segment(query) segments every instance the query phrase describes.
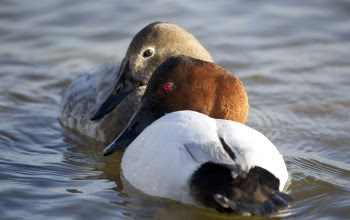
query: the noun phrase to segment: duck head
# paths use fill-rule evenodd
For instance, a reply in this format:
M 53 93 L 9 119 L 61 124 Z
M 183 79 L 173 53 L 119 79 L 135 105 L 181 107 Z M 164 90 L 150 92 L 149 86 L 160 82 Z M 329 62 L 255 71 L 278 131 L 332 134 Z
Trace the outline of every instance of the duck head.
M 129 94 L 136 88 L 140 86 L 147 85 L 152 74 L 157 67 L 168 58 L 173 55 L 182 54 L 208 61 L 212 61 L 210 54 L 197 40 L 194 36 L 178 26 L 171 23 L 157 22 L 148 25 L 135 35 L 130 44 L 129 47 L 120 67 L 117 80 L 114 88 L 106 99 L 90 116 L 91 120 L 99 119 L 111 111 Z
M 182 55 L 171 57 L 158 67 L 152 76 L 141 100 L 140 106 L 133 116 L 125 129 L 104 151 L 104 155 L 108 155 L 119 149 L 126 147 L 149 125 L 154 121 L 168 113 L 183 110 L 190 110 L 200 112 L 214 118 L 230 120 L 245 123 L 247 118 L 249 105 L 246 92 L 242 83 L 237 77 L 221 67 L 213 63 L 204 61 L 186 56 Z

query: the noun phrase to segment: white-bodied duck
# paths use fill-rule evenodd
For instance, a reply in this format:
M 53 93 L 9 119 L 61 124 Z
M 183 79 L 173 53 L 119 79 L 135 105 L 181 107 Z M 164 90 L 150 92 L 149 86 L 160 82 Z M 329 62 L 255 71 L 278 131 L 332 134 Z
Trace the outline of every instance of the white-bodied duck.
M 77 78 L 66 90 L 60 104 L 59 117 L 60 122 L 66 127 L 77 130 L 83 134 L 104 142 L 110 142 L 124 129 L 138 105 L 149 79 L 151 75 L 158 66 L 170 56 L 178 54 L 182 54 L 208 61 L 212 61 L 211 57 L 207 50 L 200 44 L 194 36 L 175 24 L 163 22 L 157 22 L 148 25 L 135 35 L 130 44 L 126 54 L 121 64 L 115 63 L 104 64 L 91 70 Z
M 282 192 L 288 178 L 288 174 L 283 157 L 272 143 L 261 133 L 240 123 L 246 120 L 248 109 L 247 96 L 241 81 L 232 74 L 215 64 L 184 56 L 176 56 L 170 58 L 158 67 L 150 80 L 140 106 L 126 128 L 115 141 L 106 148 L 103 154 L 108 155 L 119 149 L 127 147 L 122 159 L 122 172 L 125 178 L 132 186 L 149 195 L 164 197 L 186 203 L 206 206 L 225 212 L 233 212 L 251 215 L 265 215 L 274 213 L 287 206 L 292 197 Z

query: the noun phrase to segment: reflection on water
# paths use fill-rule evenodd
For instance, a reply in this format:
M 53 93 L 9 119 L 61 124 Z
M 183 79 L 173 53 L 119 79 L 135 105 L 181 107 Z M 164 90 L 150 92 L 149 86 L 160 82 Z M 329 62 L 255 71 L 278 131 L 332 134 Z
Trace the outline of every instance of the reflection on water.
M 213 219 L 243 218 L 240 216 L 226 216 L 213 211 L 143 195 L 123 181 L 120 171 L 121 152 L 106 158 L 101 155 L 104 145 L 61 127 L 57 119 L 58 105 L 63 91 L 78 74 L 106 61 L 121 60 L 133 35 L 148 23 L 159 20 L 175 22 L 194 34 L 211 53 L 216 62 L 238 75 L 246 86 L 251 107 L 247 124 L 264 133 L 276 144 L 285 157 L 291 177 L 288 190 L 295 199 L 290 208 L 280 213 L 280 217 L 315 219 L 321 217 L 344 218 L 350 216 L 350 153 L 349 149 L 350 143 L 350 87 L 350 5 L 347 0 L 325 1 L 250 1 L 191 3 L 186 1 L 154 2 L 138 1 L 130 3 L 103 1 L 68 1 L 62 0 L 29 2 L 22 0 L 0 1 L 0 169 L 0 211 L 2 218 L 100 218 Z

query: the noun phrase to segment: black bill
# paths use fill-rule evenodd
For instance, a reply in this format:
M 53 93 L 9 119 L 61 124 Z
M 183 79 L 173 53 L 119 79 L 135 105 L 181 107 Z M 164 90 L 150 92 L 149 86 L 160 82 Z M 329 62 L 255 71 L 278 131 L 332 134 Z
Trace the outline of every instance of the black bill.
M 90 120 L 95 120 L 101 118 L 105 115 L 112 111 L 122 100 L 136 88 L 143 84 L 140 84 L 142 83 L 138 81 L 133 78 L 131 74 L 129 66 L 129 62 L 125 61 L 125 59 L 124 59 L 119 70 L 118 78 L 115 86 L 111 93 L 107 98 L 100 106 L 100 107 L 93 112 L 90 116 Z
M 118 150 L 120 150 L 126 148 L 133 141 L 134 141 L 137 136 L 148 126 L 154 121 L 157 119 L 151 112 L 148 105 L 147 100 L 144 100 L 140 105 L 139 109 L 136 111 L 128 124 L 124 130 L 110 145 L 105 148 L 103 152 L 104 156 L 105 156 L 109 155 Z

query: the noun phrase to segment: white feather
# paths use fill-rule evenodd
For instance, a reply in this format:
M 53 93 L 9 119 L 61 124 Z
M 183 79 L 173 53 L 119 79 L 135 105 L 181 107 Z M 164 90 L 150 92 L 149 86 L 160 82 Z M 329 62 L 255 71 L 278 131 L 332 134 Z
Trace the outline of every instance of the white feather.
M 180 201 L 186 203 L 196 203 L 191 195 L 188 183 L 193 173 L 203 164 L 210 161 L 217 163 L 239 165 L 246 171 L 255 166 L 259 166 L 266 169 L 276 176 L 280 181 L 280 190 L 282 190 L 287 180 L 288 176 L 287 170 L 282 156 L 271 142 L 263 135 L 257 131 L 237 122 L 225 120 L 217 120 L 200 113 L 191 111 L 180 111 L 165 115 L 153 123 L 142 132 L 130 145 L 125 152 L 122 161 L 122 168 L 123 174 L 127 181 L 136 188 L 149 195 L 164 197 Z M 225 141 L 236 155 L 237 159 L 233 160 L 224 149 L 218 137 L 223 137 Z

